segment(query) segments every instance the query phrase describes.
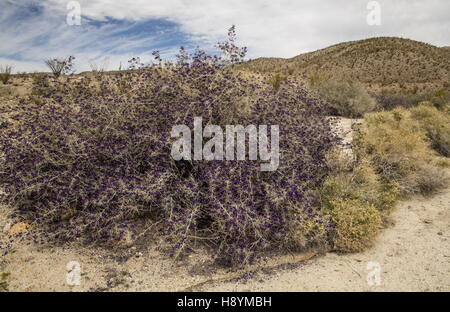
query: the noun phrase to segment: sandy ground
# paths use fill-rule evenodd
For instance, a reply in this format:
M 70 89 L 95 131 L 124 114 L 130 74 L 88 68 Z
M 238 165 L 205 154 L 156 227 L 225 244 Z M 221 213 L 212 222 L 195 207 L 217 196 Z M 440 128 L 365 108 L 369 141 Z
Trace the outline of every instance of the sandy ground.
M 129 249 L 129 258 L 115 258 L 111 252 L 93 248 L 65 247 L 46 248 L 20 242 L 15 245 L 13 252 L 0 259 L 0 272 L 10 273 L 7 279 L 10 291 L 220 291 L 450 291 L 450 187 L 431 198 L 416 197 L 398 204 L 392 215 L 393 225 L 381 232 L 373 248 L 361 253 L 340 255 L 333 253 L 317 256 L 311 253 L 271 258 L 267 262 L 240 270 L 232 271 L 213 265 L 210 259 L 200 252 L 182 261 L 174 261 L 153 250 L 142 251 L 133 248 Z M 0 206 L 0 238 L 12 230 L 5 217 L 8 209 Z M 341 121 L 344 138 L 348 135 L 354 121 L 347 119 Z M 80 285 L 73 285 L 76 267 L 67 264 L 74 261 L 80 265 Z
M 260 276 L 243 283 L 224 283 L 213 285 L 203 290 L 218 291 L 375 291 L 450 291 L 450 188 L 445 191 L 431 198 L 427 199 L 417 197 L 408 201 L 400 203 L 392 215 L 395 225 L 385 230 L 380 234 L 374 247 L 362 253 L 342 255 L 330 253 L 322 257 L 305 262 L 303 266 L 293 270 L 279 271 L 272 276 Z M 380 272 L 380 285 L 373 284 L 369 285 L 367 276 L 372 276 L 376 269 L 375 265 L 370 266 L 369 262 L 375 262 L 379 264 Z
M 12 273 L 8 278 L 9 291 L 178 291 L 182 290 L 203 291 L 450 291 L 450 189 L 431 198 L 423 198 L 417 197 L 399 204 L 391 216 L 396 224 L 382 231 L 373 248 L 361 253 L 341 255 L 331 253 L 302 261 L 312 255 L 299 255 L 295 258 L 289 257 L 273 259 L 262 267 L 246 268 L 252 273 L 234 272 L 215 268 L 207 258 L 197 254 L 186 260 L 174 262 L 154 251 L 142 253 L 131 249 L 132 257 L 124 261 L 112 258 L 110 253 L 96 249 L 83 249 L 68 247 L 41 248 L 32 245 L 18 244 L 14 252 L 4 257 L 2 271 Z M 80 286 L 69 286 L 67 282 L 68 272 L 67 264 L 72 261 L 80 262 L 81 270 Z M 375 273 L 379 264 L 379 285 L 369 285 L 367 278 Z M 368 268 L 370 262 L 373 266 Z

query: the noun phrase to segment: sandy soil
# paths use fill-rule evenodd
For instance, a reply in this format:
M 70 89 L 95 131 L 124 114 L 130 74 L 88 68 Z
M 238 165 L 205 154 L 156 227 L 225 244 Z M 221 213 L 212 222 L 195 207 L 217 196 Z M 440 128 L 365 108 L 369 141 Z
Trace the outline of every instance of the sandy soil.
M 0 259 L 0 272 L 9 272 L 8 282 L 10 291 L 219 291 L 450 291 L 450 187 L 442 192 L 430 198 L 416 197 L 398 204 L 392 215 L 393 225 L 381 232 L 373 248 L 361 253 L 340 255 L 333 253 L 319 256 L 311 253 L 271 258 L 266 262 L 250 267 L 233 271 L 216 267 L 204 253 L 194 254 L 182 261 L 174 261 L 153 250 L 129 249 L 129 257 L 122 258 L 114 257 L 111 252 L 93 248 L 82 249 L 70 246 L 46 248 L 20 242 L 16 243 L 13 252 Z M 66 266 L 73 261 L 79 262 L 81 269 L 80 285 L 71 286 L 66 282 L 72 268 Z M 0 239 L 6 237 L 12 228 L 5 217 L 8 208 L 0 206 Z M 369 263 L 379 265 L 379 285 L 369 285 L 367 275 L 376 272 L 376 267 L 367 268 Z M 343 137 L 347 135 L 354 121 L 350 120 L 342 120 Z
M 374 247 L 362 253 L 341 255 L 331 253 L 305 260 L 313 255 L 307 254 L 271 259 L 268 263 L 234 272 L 215 268 L 208 258 L 196 253 L 186 260 L 174 262 L 154 251 L 142 253 L 136 250 L 130 249 L 131 257 L 124 261 L 111 257 L 110 253 L 97 249 L 83 249 L 68 247 L 40 248 L 36 246 L 19 243 L 14 252 L 4 257 L 2 271 L 11 273 L 8 279 L 9 291 L 178 291 L 182 290 L 203 291 L 450 291 L 450 189 L 431 198 L 416 198 L 400 203 L 392 215 L 395 225 L 381 232 Z M 78 261 L 81 267 L 81 282 L 79 286 L 69 286 L 66 281 L 68 271 L 66 265 L 71 261 Z M 370 286 L 367 281 L 368 273 L 373 272 L 373 268 L 367 269 L 368 262 L 377 262 L 380 266 L 380 285 Z
M 374 247 L 362 253 L 342 255 L 330 253 L 322 257 L 305 262 L 303 266 L 293 270 L 280 271 L 270 277 L 261 275 L 244 283 L 224 283 L 212 285 L 204 290 L 215 291 L 371 291 L 450 291 L 450 188 L 445 191 L 431 198 L 427 199 L 417 197 L 408 201 L 400 203 L 392 215 L 395 225 L 385 230 L 380 234 Z M 367 279 L 368 274 L 373 271 L 373 267 L 368 270 L 368 262 L 378 262 L 380 266 L 380 285 L 369 286 Z

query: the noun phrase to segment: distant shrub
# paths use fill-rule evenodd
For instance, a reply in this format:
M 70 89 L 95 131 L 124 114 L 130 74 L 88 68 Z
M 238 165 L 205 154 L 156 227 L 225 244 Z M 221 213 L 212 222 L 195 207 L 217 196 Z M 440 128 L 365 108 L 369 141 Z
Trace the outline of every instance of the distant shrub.
M 377 103 L 377 110 L 391 110 L 397 107 L 409 108 L 413 105 L 409 99 L 405 96 L 401 94 L 395 94 L 389 93 L 383 92 L 385 93 L 380 93 L 374 96 Z
M 436 108 L 430 103 L 423 103 L 416 107 L 411 110 L 413 118 L 419 122 L 421 127 L 425 130 L 427 136 L 431 142 L 431 146 L 437 151 L 444 156 L 450 157 L 450 114 L 441 111 Z
M 7 191 L 6 198 L 14 208 L 14 218 L 34 221 L 37 225 L 34 238 L 39 241 L 63 242 L 77 240 L 114 247 L 128 235 L 135 241 L 151 234 L 176 256 L 195 249 L 197 245 L 207 246 L 217 258 L 232 263 L 251 263 L 263 251 L 302 248 L 320 245 L 330 224 L 329 218 L 319 212 L 317 190 L 328 173 L 325 156 L 336 140 L 322 104 L 294 82 L 283 83 L 278 92 L 254 79 L 247 79 L 225 66 L 238 60 L 243 51 L 231 42 L 224 45 L 225 58 L 212 57 L 200 50 L 188 55 L 182 53 L 175 63 L 158 62 L 136 71 L 121 72 L 99 82 L 86 76 L 71 83 L 48 78 L 36 81 L 38 87 L 33 100 L 22 104 L 18 127 L 0 134 L 0 147 L 6 158 L 1 162 L 0 181 Z M 170 135 L 172 127 L 179 124 L 192 125 L 194 116 L 203 116 L 203 125 L 280 125 L 280 166 L 275 172 L 260 172 L 261 161 L 175 161 L 170 156 L 172 139 Z
M 90 67 L 92 72 L 95 73 L 102 73 L 106 71 L 107 70 L 109 61 L 108 58 L 103 59 L 100 63 L 93 62 L 95 61 L 90 61 L 89 64 Z
M 276 74 L 270 78 L 269 81 L 270 84 L 276 92 L 277 91 L 280 89 L 281 85 L 285 80 L 286 82 L 286 78 L 281 76 L 280 74 Z
M 419 122 L 413 119 L 410 112 L 402 108 L 397 108 L 389 112 L 372 113 L 365 116 L 363 124 L 356 133 L 354 142 L 357 147 L 357 153 L 362 157 L 369 156 L 377 172 L 383 180 L 398 184 L 400 190 L 402 194 L 408 194 L 421 192 L 424 188 L 419 185 L 426 185 L 426 179 L 432 178 L 422 169 L 435 157 L 427 142 L 426 135 Z M 430 180 L 428 185 L 438 185 Z
M 313 90 L 315 90 L 319 96 L 327 101 L 329 105 L 330 114 L 348 117 L 360 117 L 365 113 L 373 111 L 377 105 L 374 99 L 373 99 L 362 85 L 356 82 L 339 82 L 335 80 L 326 80 L 318 79 L 311 84 Z
M 314 74 L 309 74 L 307 78 L 308 84 L 311 88 L 315 88 L 316 87 L 320 84 L 325 82 L 329 80 L 330 78 L 329 76 L 321 73 L 316 73 Z
M 7 65 L 5 66 L 0 66 L 0 82 L 1 80 L 3 84 L 7 84 L 11 77 L 12 67 L 12 66 Z
M 14 88 L 12 86 L 6 85 L 1 85 L 0 88 L 0 96 L 7 96 L 14 95 Z
M 399 104 L 395 106 L 399 106 L 407 108 L 411 108 L 416 106 L 423 102 L 430 102 L 434 106 L 439 109 L 444 110 L 449 106 L 450 100 L 450 92 L 441 89 L 430 92 L 418 92 L 413 90 L 413 92 L 404 92 L 396 94 L 384 93 L 378 95 L 377 98 L 379 102 L 379 107 L 388 110 L 392 108 L 394 104 Z
M 64 59 L 59 58 L 49 59 L 45 60 L 45 63 L 49 68 L 52 72 L 55 77 L 57 78 L 61 75 L 63 75 L 73 73 L 73 62 L 75 58 L 76 57 L 70 56 L 68 58 L 64 58 Z

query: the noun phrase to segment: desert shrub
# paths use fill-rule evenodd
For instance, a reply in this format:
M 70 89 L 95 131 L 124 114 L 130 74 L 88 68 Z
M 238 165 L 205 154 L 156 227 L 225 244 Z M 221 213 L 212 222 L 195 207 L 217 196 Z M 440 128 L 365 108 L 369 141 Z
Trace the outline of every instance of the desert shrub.
M 381 226 L 381 219 L 379 211 L 371 204 L 366 202 L 355 199 L 336 199 L 331 202 L 329 212 L 335 225 L 334 229 L 335 233 L 334 244 L 334 249 L 343 252 L 352 252 L 364 250 L 364 249 L 372 244 Z
M 276 74 L 269 79 L 269 83 L 271 84 L 274 89 L 274 90 L 278 91 L 280 88 L 281 84 L 285 81 L 286 81 L 286 78 L 281 76 L 280 74 Z
M 328 173 L 325 156 L 336 140 L 322 104 L 293 82 L 283 83 L 278 92 L 254 79 L 247 79 L 224 65 L 234 62 L 244 52 L 230 39 L 224 46 L 225 58 L 211 57 L 201 50 L 189 55 L 183 50 L 175 63 L 158 62 L 135 71 L 121 72 L 99 82 L 84 77 L 71 83 L 57 80 L 41 81 L 45 87 L 34 97 L 46 100 L 23 102 L 19 123 L 16 128 L 0 135 L 1 150 L 5 155 L 0 174 L 0 181 L 6 190 L 6 199 L 14 208 L 14 218 L 32 221 L 36 224 L 33 238 L 37 241 L 67 242 L 72 239 L 114 247 L 128 235 L 134 240 L 143 239 L 149 235 L 161 241 L 176 256 L 191 250 L 199 243 L 210 248 L 217 257 L 235 263 L 250 263 L 263 251 L 305 248 L 320 244 L 331 221 L 317 210 L 317 190 Z M 194 116 L 202 116 L 204 125 L 280 125 L 280 167 L 274 172 L 260 172 L 261 161 L 176 161 L 170 157 L 172 140 L 170 135 L 173 125 L 192 125 Z
M 327 101 L 329 105 L 330 114 L 348 117 L 359 117 L 366 113 L 374 110 L 376 106 L 376 102 L 368 93 L 361 83 L 354 82 L 340 82 L 335 80 L 317 79 L 311 85 L 312 88 L 319 96 Z
M 367 162 L 365 159 L 364 161 L 358 164 L 354 164 L 344 170 L 337 170 L 326 179 L 323 185 L 322 190 L 323 199 L 326 206 L 330 206 L 332 201 L 336 199 L 359 199 L 367 202 L 374 203 L 378 197 L 380 185 L 377 175 Z
M 416 106 L 423 102 L 429 102 L 437 108 L 442 110 L 447 108 L 450 102 L 450 92 L 440 89 L 441 90 L 422 92 L 410 92 L 392 93 L 382 92 L 381 94 L 375 95 L 378 103 L 378 108 L 388 110 L 398 106 L 406 108 L 411 108 Z
M 411 110 L 413 118 L 419 122 L 421 127 L 423 128 L 427 136 L 431 142 L 431 146 L 437 151 L 444 156 L 450 157 L 450 114 L 441 111 L 436 108 L 430 103 L 424 103 L 416 107 Z
M 95 73 L 102 73 L 106 71 L 108 67 L 109 60 L 110 59 L 106 58 L 99 63 L 93 62 L 95 61 L 90 61 L 89 64 L 90 67 L 92 72 Z
M 432 178 L 423 170 L 434 158 L 434 154 L 430 148 L 426 138 L 426 135 L 418 121 L 412 118 L 410 111 L 402 108 L 397 108 L 389 112 L 372 113 L 365 116 L 363 124 L 359 129 L 355 137 L 355 143 L 359 157 L 369 157 L 375 167 L 376 171 L 384 181 L 397 184 L 402 194 L 408 194 L 422 192 L 424 188 L 420 185 L 438 185 L 432 181 L 426 182 L 426 180 Z
M 358 159 L 350 155 L 337 148 L 330 152 L 327 158 L 327 163 L 331 171 L 323 184 L 320 191 L 322 203 L 322 213 L 331 214 L 333 229 L 331 233 L 331 244 L 337 251 L 348 252 L 360 251 L 371 245 L 383 222 L 387 220 L 390 212 L 399 198 L 399 189 L 395 182 L 389 182 L 382 179 L 373 168 L 369 157 Z
M 336 199 L 342 199 L 357 200 L 371 204 L 381 212 L 387 215 L 398 199 L 398 188 L 394 183 L 390 183 L 381 179 L 373 168 L 368 158 L 364 158 L 359 160 L 351 160 L 344 154 L 337 154 L 338 162 L 344 165 L 338 166 L 331 166 L 332 170 L 324 182 L 321 189 L 321 193 L 323 204 L 328 210 Z
M 432 93 L 426 100 L 432 102 L 435 107 L 441 110 L 449 109 L 450 105 L 450 91 L 443 89 L 439 89 Z
M 12 66 L 7 65 L 5 66 L 0 66 L 0 82 L 1 80 L 3 84 L 7 84 L 11 77 L 12 67 Z
M 375 99 L 377 103 L 377 110 L 391 110 L 397 107 L 401 107 L 408 108 L 412 107 L 412 103 L 405 95 L 401 94 L 388 93 L 384 92 L 385 93 L 380 93 L 375 95 Z
M 73 68 L 74 64 L 73 64 L 75 57 L 71 56 L 70 56 L 66 58 L 59 58 L 49 59 L 45 60 L 45 63 L 49 68 L 52 72 L 55 77 L 57 78 L 61 75 L 63 75 L 73 73 Z
M 8 290 L 8 284 L 7 280 L 10 274 L 5 272 L 1 272 L 3 273 L 0 273 L 0 292 L 7 292 Z
M 329 80 L 330 78 L 329 76 L 322 73 L 314 73 L 316 74 L 311 74 L 307 76 L 307 80 L 308 84 L 311 88 L 314 88 L 320 84 Z
M 413 177 L 411 183 L 414 183 L 416 186 L 417 192 L 425 196 L 431 195 L 444 188 L 448 185 L 449 179 L 447 173 L 440 168 L 429 164 L 424 164 Z
M 13 95 L 15 94 L 14 89 L 12 86 L 8 85 L 1 85 L 0 88 L 0 96 L 8 96 Z

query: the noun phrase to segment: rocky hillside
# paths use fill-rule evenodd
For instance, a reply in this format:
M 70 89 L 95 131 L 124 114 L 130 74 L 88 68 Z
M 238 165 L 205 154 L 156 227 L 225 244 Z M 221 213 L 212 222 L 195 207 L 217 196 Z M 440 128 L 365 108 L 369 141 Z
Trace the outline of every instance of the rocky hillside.
M 324 49 L 299 55 L 290 59 L 274 58 L 261 58 L 253 60 L 241 65 L 242 69 L 264 74 L 271 73 L 279 73 L 285 75 L 307 75 L 319 74 L 338 79 L 346 78 L 359 81 L 370 85 L 374 84 L 382 86 L 410 84 L 427 84 L 448 89 L 450 80 L 450 47 L 441 48 L 428 44 L 412 40 L 400 38 L 382 37 L 338 44 Z

